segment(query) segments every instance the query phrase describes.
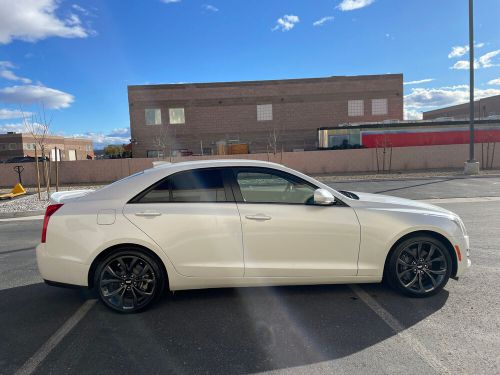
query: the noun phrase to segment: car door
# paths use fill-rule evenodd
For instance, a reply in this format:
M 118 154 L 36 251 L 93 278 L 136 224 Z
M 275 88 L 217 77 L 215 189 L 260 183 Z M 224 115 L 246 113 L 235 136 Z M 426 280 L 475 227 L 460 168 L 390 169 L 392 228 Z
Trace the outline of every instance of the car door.
M 230 186 L 224 183 L 224 171 L 219 168 L 207 168 L 178 172 L 160 181 L 136 197 L 124 207 L 124 215 L 158 244 L 166 253 L 179 273 L 186 276 L 201 277 L 242 277 L 244 272 L 241 225 L 238 211 Z
M 269 168 L 233 168 L 233 188 L 242 222 L 245 268 L 245 277 L 323 277 L 356 275 L 360 238 L 360 226 L 353 209 L 340 202 L 331 206 L 315 206 L 313 200 L 314 191 L 317 187 L 294 175 Z

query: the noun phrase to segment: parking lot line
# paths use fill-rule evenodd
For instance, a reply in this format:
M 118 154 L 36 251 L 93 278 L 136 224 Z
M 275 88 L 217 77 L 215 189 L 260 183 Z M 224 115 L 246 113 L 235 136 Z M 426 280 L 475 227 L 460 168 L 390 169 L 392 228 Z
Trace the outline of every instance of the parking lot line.
M 413 335 L 391 314 L 385 309 L 372 297 L 358 285 L 349 285 L 350 289 L 374 312 L 396 333 L 397 337 L 406 343 L 408 347 L 418 354 L 423 360 L 439 374 L 451 374 L 450 370 L 442 364 L 440 360 L 430 351 Z
M 36 353 L 23 364 L 23 366 L 16 371 L 15 375 L 28 375 L 33 373 L 41 363 L 72 329 L 83 319 L 90 309 L 94 306 L 97 301 L 96 299 L 90 299 L 83 303 L 77 311 L 53 334 L 40 348 Z

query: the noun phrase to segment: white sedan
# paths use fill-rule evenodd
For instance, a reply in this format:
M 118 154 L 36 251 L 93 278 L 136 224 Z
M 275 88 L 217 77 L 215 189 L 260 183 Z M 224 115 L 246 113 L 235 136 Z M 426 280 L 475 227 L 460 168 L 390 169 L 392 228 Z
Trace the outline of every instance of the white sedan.
M 372 194 L 338 191 L 312 178 L 278 164 L 246 160 L 221 160 L 165 164 L 125 178 L 96 191 L 58 193 L 46 211 L 41 242 L 36 251 L 39 270 L 44 280 L 51 285 L 77 285 L 95 289 L 106 306 L 121 312 L 135 312 L 148 306 L 167 289 L 174 290 L 206 288 L 283 285 L 381 282 L 384 278 L 395 289 L 409 296 L 420 297 L 435 294 L 443 288 L 450 277 L 457 278 L 470 267 L 469 240 L 462 220 L 455 214 L 437 206 L 404 199 Z

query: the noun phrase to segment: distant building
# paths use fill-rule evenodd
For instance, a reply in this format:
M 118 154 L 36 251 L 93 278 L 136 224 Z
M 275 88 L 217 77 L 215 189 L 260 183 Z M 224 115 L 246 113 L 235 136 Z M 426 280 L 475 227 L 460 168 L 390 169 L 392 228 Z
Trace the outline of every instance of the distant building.
M 227 154 L 252 152 L 307 150 L 318 149 L 317 128 L 325 126 L 329 127 L 355 122 L 394 120 L 403 120 L 403 74 L 386 74 L 386 75 L 344 76 L 320 78 L 260 81 L 213 83 L 173 84 L 129 86 L 128 91 L 133 157 L 159 157 L 170 153 L 191 154 Z
M 91 139 L 79 138 L 68 138 L 60 136 L 46 136 L 45 142 L 46 146 L 46 156 L 55 161 L 56 147 L 60 156 L 59 160 L 64 161 L 79 160 L 83 160 L 94 157 L 93 145 Z M 0 134 L 0 162 L 14 157 L 25 156 L 35 156 L 35 141 L 31 134 L 27 133 L 10 133 L 4 134 Z M 41 156 L 40 150 L 38 149 L 38 156 Z
M 423 112 L 423 120 L 436 119 L 455 119 L 460 120 L 469 118 L 469 103 L 466 103 L 425 112 Z M 500 95 L 496 95 L 478 100 L 474 104 L 475 118 L 480 119 L 484 119 L 500 117 Z

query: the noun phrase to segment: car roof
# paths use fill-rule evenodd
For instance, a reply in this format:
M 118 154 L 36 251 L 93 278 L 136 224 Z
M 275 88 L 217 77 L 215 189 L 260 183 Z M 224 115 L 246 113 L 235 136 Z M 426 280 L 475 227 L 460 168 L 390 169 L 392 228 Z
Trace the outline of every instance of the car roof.
M 184 170 L 201 168 L 216 167 L 244 166 L 270 167 L 277 168 L 283 167 L 279 164 L 265 161 L 258 160 L 244 159 L 212 159 L 208 160 L 194 160 L 175 163 L 170 163 L 160 164 L 152 168 L 150 168 L 155 170 L 162 169 L 174 168 L 178 170 Z

